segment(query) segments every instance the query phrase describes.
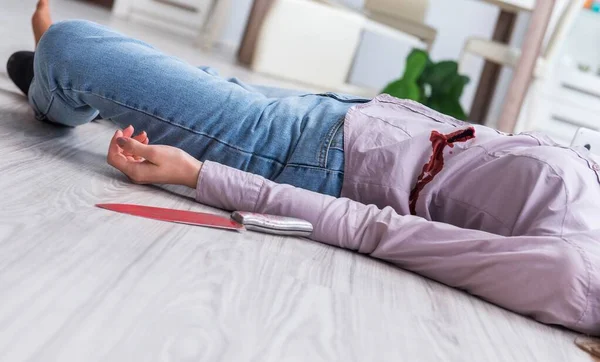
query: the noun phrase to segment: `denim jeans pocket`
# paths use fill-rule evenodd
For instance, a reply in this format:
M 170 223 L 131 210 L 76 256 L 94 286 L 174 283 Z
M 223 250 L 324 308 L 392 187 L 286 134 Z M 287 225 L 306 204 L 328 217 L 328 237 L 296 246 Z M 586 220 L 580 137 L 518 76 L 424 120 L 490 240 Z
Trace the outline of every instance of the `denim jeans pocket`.
M 330 170 L 337 171 L 344 171 L 344 118 L 333 128 L 333 135 L 327 147 L 326 151 L 326 155 L 323 167 Z
M 284 169 L 274 181 L 280 183 L 287 183 L 302 188 L 329 195 L 336 197 L 340 196 L 344 173 L 344 160 L 343 141 L 344 119 L 342 118 L 331 127 L 328 132 L 322 139 L 320 143 L 318 163 L 311 165 L 310 162 L 296 162 L 288 163 Z M 298 160 L 297 154 L 293 157 Z
M 339 123 L 335 125 L 334 130 L 333 136 L 330 142 L 329 149 L 335 149 L 342 150 L 343 152 L 344 142 L 344 119 L 342 119 Z

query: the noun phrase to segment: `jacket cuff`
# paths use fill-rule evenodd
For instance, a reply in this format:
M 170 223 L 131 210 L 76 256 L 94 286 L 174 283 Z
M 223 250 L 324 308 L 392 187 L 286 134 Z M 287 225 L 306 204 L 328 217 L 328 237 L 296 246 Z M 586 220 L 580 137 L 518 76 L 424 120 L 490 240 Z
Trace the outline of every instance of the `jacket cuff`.
M 255 212 L 256 206 L 259 199 L 260 193 L 265 181 L 263 177 L 242 171 L 210 161 L 204 162 L 200 171 L 196 188 L 196 200 L 201 203 L 226 210 L 233 211 L 246 211 Z

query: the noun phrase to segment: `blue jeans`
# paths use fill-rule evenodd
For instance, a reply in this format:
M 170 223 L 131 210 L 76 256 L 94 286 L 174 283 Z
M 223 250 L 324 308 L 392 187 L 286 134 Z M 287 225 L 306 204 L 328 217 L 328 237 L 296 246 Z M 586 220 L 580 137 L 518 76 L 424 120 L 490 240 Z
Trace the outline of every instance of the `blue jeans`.
M 116 123 L 122 129 L 131 123 L 138 131 L 146 130 L 152 143 L 176 146 L 200 160 L 210 160 L 266 177 L 272 180 L 335 196 L 340 194 L 343 178 L 344 163 L 343 148 L 343 124 L 346 113 L 351 106 L 369 100 L 333 94 L 304 94 L 272 88 L 245 85 L 236 79 L 224 80 L 208 68 L 196 68 L 174 57 L 163 54 L 146 43 L 126 37 L 105 27 L 86 21 L 67 21 L 55 24 L 44 34 L 35 53 L 34 70 L 35 76 L 29 91 L 29 100 L 38 118 L 70 126 L 78 126 L 91 121 L 99 115 Z

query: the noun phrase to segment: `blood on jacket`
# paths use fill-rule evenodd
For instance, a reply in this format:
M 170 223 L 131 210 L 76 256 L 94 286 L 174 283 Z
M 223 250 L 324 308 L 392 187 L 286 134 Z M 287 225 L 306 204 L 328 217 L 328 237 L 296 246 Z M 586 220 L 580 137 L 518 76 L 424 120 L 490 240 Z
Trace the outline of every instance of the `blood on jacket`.
M 432 144 L 432 154 L 429 160 L 429 162 L 424 165 L 421 173 L 418 178 L 415 186 L 411 191 L 409 198 L 410 211 L 412 215 L 416 215 L 416 204 L 420 193 L 428 183 L 430 183 L 435 177 L 444 168 L 444 156 L 443 152 L 447 145 L 451 148 L 454 148 L 454 143 L 465 142 L 471 139 L 475 138 L 475 130 L 473 126 L 468 128 L 447 134 L 442 134 L 436 131 L 431 131 L 430 140 Z

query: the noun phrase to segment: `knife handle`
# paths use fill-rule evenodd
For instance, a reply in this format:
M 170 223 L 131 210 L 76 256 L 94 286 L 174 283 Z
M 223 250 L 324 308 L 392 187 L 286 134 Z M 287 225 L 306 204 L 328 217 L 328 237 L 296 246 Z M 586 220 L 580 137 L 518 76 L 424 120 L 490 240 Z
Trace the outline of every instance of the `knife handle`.
M 246 229 L 261 232 L 278 235 L 289 236 L 296 236 L 307 237 L 311 235 L 313 230 L 313 225 L 309 222 L 305 220 L 294 218 L 240 211 L 234 211 L 231 216 L 232 219 L 244 225 Z

